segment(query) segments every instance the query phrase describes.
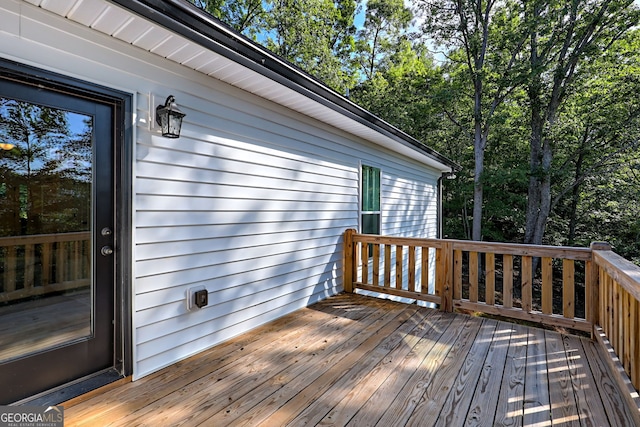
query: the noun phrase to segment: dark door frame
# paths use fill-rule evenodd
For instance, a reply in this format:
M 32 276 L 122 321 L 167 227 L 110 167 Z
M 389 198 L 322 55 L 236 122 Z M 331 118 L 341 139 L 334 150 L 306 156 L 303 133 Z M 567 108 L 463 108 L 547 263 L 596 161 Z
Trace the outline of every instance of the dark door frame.
M 56 404 L 92 390 L 115 380 L 131 375 L 133 363 L 132 338 L 132 196 L 133 134 L 132 95 L 128 93 L 9 60 L 0 57 L 0 78 L 38 87 L 100 102 L 113 107 L 114 162 L 115 198 L 113 202 L 116 207 L 114 214 L 115 218 L 114 231 L 116 244 L 114 248 L 115 286 L 114 366 L 107 372 L 102 372 L 18 402 L 42 405 Z

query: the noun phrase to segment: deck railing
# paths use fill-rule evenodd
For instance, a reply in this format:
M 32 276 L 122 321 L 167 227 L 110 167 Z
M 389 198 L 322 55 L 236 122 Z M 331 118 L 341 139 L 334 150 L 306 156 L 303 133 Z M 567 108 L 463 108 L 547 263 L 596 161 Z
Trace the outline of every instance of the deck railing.
M 0 267 L 3 271 L 0 275 L 0 302 L 7 302 L 89 285 L 90 269 L 90 232 L 84 232 L 68 233 L 7 237 L 0 238 Z
M 610 345 L 637 391 L 640 387 L 640 268 L 611 252 L 609 245 L 593 243 L 590 248 L 560 247 L 436 239 L 420 239 L 358 234 L 353 230 L 346 230 L 344 237 L 344 286 L 346 293 L 360 289 L 438 304 L 443 311 L 461 310 L 488 314 L 592 333 L 604 345 Z
M 599 287 L 598 303 L 593 304 L 598 311 L 598 319 L 595 329 L 595 338 L 610 351 L 614 352 L 636 390 L 640 390 L 640 268 L 618 255 L 610 251 L 594 250 L 593 256 L 597 271 Z

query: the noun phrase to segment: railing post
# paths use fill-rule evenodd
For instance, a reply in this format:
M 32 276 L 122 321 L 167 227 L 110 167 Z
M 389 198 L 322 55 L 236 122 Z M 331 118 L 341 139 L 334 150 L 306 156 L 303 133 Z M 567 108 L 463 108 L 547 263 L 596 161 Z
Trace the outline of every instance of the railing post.
M 449 241 L 443 241 L 442 246 L 437 252 L 436 258 L 436 275 L 437 281 L 436 285 L 440 292 L 441 299 L 440 310 L 446 312 L 453 312 L 453 243 Z
M 600 304 L 600 292 L 599 267 L 594 260 L 592 254 L 592 259 L 585 264 L 585 276 L 586 320 L 591 323 L 591 336 L 593 340 L 595 338 L 596 329 L 600 323 L 600 312 L 599 308 Z M 610 251 L 612 248 L 610 244 L 606 242 L 591 242 L 590 247 L 592 252 L 597 250 Z
M 344 234 L 343 241 L 343 287 L 345 292 L 349 293 L 353 293 L 354 258 L 354 253 L 353 236 L 357 231 L 353 229 L 347 229 Z

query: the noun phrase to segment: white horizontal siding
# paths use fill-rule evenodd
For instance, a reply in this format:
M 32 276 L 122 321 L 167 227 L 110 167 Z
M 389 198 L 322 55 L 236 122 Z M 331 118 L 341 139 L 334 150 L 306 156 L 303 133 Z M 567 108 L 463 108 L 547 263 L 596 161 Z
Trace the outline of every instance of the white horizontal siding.
M 429 171 L 424 171 L 422 176 L 408 176 L 407 174 L 398 176 L 399 172 L 383 167 L 381 179 L 381 195 L 382 223 L 381 232 L 384 234 L 407 237 L 436 237 L 437 223 L 437 182 L 438 176 Z
M 45 11 L 13 0 L 0 4 L 0 51 L 9 58 L 135 94 L 134 226 L 134 378 L 138 378 L 262 324 L 341 290 L 341 235 L 346 228 L 358 228 L 359 162 L 382 167 L 383 233 L 434 237 L 436 225 L 436 172 L 419 163 L 288 109 L 118 40 Z M 150 49 L 162 51 L 179 62 L 187 61 L 219 71 L 215 56 L 200 55 L 190 46 L 160 30 L 161 38 L 152 37 L 153 32 L 138 33 L 128 20 L 119 26 L 87 16 L 102 31 L 123 34 Z M 161 138 L 151 125 L 155 106 L 172 93 L 186 115 L 182 137 L 176 140 Z M 206 286 L 211 304 L 200 311 L 187 312 L 185 299 L 186 291 L 193 286 Z M 119 12 L 105 8 L 105 18 Z

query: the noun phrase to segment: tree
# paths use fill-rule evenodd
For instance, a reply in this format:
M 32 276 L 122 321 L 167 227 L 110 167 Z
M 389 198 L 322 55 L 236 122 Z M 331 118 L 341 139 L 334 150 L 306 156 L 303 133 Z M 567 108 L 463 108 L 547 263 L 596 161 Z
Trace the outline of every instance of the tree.
M 356 0 L 189 0 L 193 3 L 236 30 L 259 42 L 272 51 L 323 82 L 340 93 L 346 93 L 355 83 L 356 77 L 350 68 L 354 44 L 354 35 L 356 30 L 353 24 L 356 8 Z
M 492 123 L 497 110 L 506 98 L 520 83 L 519 74 L 514 72 L 521 64 L 521 50 L 525 40 L 525 33 L 521 31 L 521 13 L 512 2 L 499 3 L 495 0 L 422 0 L 417 4 L 424 20 L 423 30 L 433 37 L 437 43 L 445 46 L 450 52 L 449 61 L 455 69 L 451 74 L 466 80 L 471 89 L 470 99 L 471 105 L 470 121 L 466 122 L 448 110 L 444 109 L 450 120 L 466 132 L 473 144 L 474 150 L 473 220 L 472 231 L 472 240 L 481 240 L 482 236 L 484 159 Z M 448 88 L 449 92 L 466 86 L 452 80 L 452 85 Z
M 529 35 L 529 74 L 527 88 L 530 110 L 530 172 L 525 237 L 525 243 L 541 244 L 549 216 L 554 203 L 552 196 L 553 156 L 555 141 L 553 137 L 561 107 L 571 93 L 575 82 L 588 63 L 596 59 L 627 31 L 638 23 L 638 12 L 631 0 L 574 0 L 567 2 L 550 0 L 523 1 Z
M 355 83 L 355 77 L 348 67 L 354 44 L 353 36 L 355 32 L 353 22 L 356 6 L 355 0 L 276 0 L 273 4 L 268 20 L 269 31 L 266 38 L 266 47 L 325 83 L 330 87 L 343 94 Z
M 439 141 L 435 133 L 439 125 L 441 113 L 434 98 L 430 95 L 442 82 L 442 74 L 435 66 L 432 58 L 426 49 L 419 45 L 414 46 L 408 41 L 404 41 L 385 61 L 385 65 L 377 70 L 373 78 L 364 80 L 350 91 L 350 99 L 416 138 L 426 143 Z
M 198 7 L 206 11 L 239 32 L 249 37 L 254 39 L 268 29 L 267 24 L 267 19 L 269 2 L 265 2 L 262 0 L 235 0 L 231 1 L 223 0 L 189 0 Z
M 626 230 L 637 229 L 634 212 L 638 201 L 637 166 L 640 161 L 640 100 L 637 95 L 640 91 L 640 30 L 635 30 L 613 43 L 605 53 L 590 63 L 575 82 L 575 89 L 561 108 L 553 134 L 556 147 L 554 157 L 552 214 L 550 218 L 545 240 L 560 244 L 579 244 L 588 245 L 590 240 L 611 240 L 619 251 L 629 253 L 628 247 L 633 247 L 634 239 L 626 240 L 620 237 L 627 235 Z M 588 200 L 597 194 L 599 201 Z M 619 218 L 625 218 L 626 224 L 622 224 Z M 608 205 L 610 212 L 605 213 Z
M 0 206 L 0 234 L 5 235 L 20 235 L 83 230 L 90 226 L 86 221 L 87 215 L 80 216 L 76 214 L 83 208 L 88 212 L 91 203 L 92 125 L 89 118 L 85 117 L 84 128 L 77 133 L 71 130 L 70 118 L 80 118 L 78 114 L 3 97 L 0 106 L 0 139 L 15 145 L 10 151 L 3 151 L 0 161 L 0 170 L 3 179 L 0 194 L 3 200 Z
M 413 17 L 412 13 L 404 4 L 403 0 L 368 0 L 363 28 L 358 31 L 356 47 L 356 61 L 365 79 L 370 80 L 374 79 L 377 72 L 390 67 L 389 59 L 397 52 L 404 49 L 403 43 L 407 40 L 407 31 Z

